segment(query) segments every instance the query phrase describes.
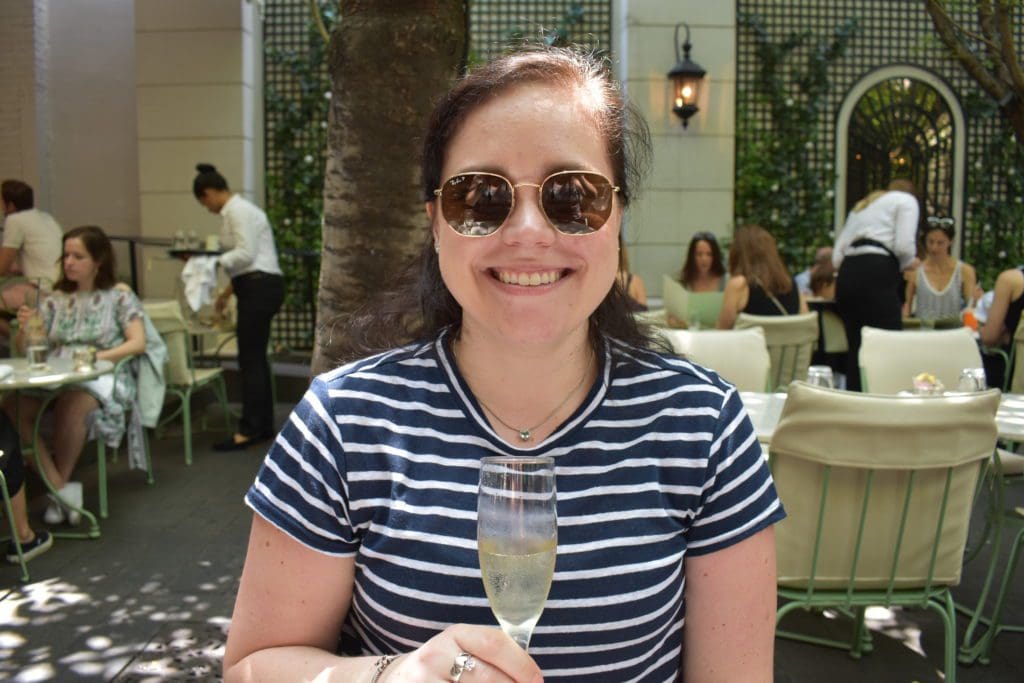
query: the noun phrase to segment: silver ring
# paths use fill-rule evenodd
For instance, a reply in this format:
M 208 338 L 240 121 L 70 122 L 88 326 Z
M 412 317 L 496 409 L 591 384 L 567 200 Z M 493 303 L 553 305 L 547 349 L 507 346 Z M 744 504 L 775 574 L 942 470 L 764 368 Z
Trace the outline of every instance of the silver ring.
M 476 660 L 471 654 L 464 652 L 460 652 L 455 658 L 452 666 L 450 670 L 450 674 L 454 683 L 458 683 L 465 671 L 470 671 L 474 669 L 476 665 Z

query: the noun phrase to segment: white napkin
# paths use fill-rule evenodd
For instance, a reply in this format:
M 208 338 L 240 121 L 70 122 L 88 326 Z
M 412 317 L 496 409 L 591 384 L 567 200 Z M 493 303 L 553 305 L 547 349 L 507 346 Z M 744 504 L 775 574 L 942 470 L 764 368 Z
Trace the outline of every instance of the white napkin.
M 6 379 L 13 374 L 13 368 L 8 365 L 4 365 L 0 364 L 0 382 Z
M 216 287 L 216 276 L 217 256 L 193 256 L 188 259 L 181 273 L 186 300 L 193 311 L 199 311 L 203 306 L 211 303 L 213 299 L 213 293 Z
M 977 303 L 974 309 L 974 315 L 979 324 L 986 324 L 989 309 L 994 299 L 994 289 L 985 293 Z

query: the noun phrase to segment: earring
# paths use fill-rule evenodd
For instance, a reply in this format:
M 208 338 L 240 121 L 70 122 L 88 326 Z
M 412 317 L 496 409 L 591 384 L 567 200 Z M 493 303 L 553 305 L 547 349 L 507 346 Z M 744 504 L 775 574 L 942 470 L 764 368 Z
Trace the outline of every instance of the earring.
M 440 247 L 439 242 L 435 240 L 434 243 L 434 249 L 435 253 L 439 253 L 440 251 Z

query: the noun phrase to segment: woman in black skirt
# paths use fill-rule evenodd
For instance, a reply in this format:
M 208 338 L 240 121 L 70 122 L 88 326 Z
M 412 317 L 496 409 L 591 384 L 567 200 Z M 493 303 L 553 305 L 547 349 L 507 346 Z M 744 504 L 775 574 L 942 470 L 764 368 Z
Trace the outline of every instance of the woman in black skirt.
M 847 389 L 860 391 L 861 387 L 858 358 L 861 341 L 861 327 L 866 326 L 896 330 L 902 329 L 901 307 L 904 282 L 901 272 L 915 266 L 916 259 L 916 240 L 920 210 L 913 184 L 908 179 L 896 179 L 889 184 L 888 189 L 872 192 L 854 206 L 836 240 L 833 252 L 833 263 L 838 270 L 836 296 L 839 312 L 843 320 L 848 343 L 847 374 Z

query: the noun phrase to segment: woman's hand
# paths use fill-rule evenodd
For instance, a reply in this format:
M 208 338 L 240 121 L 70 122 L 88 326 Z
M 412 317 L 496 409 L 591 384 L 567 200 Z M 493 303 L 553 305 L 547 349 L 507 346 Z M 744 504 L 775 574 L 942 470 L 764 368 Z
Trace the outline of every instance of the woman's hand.
M 215 301 L 215 312 L 220 316 L 224 315 L 233 292 L 229 289 L 219 293 Z
M 26 324 L 30 316 L 34 313 L 34 309 L 22 304 L 18 309 L 17 314 L 18 325 L 20 330 L 24 330 Z
M 473 669 L 466 668 L 462 683 L 535 683 L 543 680 L 541 671 L 532 658 L 509 637 L 496 627 L 457 624 L 446 629 L 413 652 L 403 655 L 389 666 L 378 681 L 382 682 L 424 682 L 449 681 L 453 679 L 452 668 L 457 656 L 462 653 L 472 655 Z

